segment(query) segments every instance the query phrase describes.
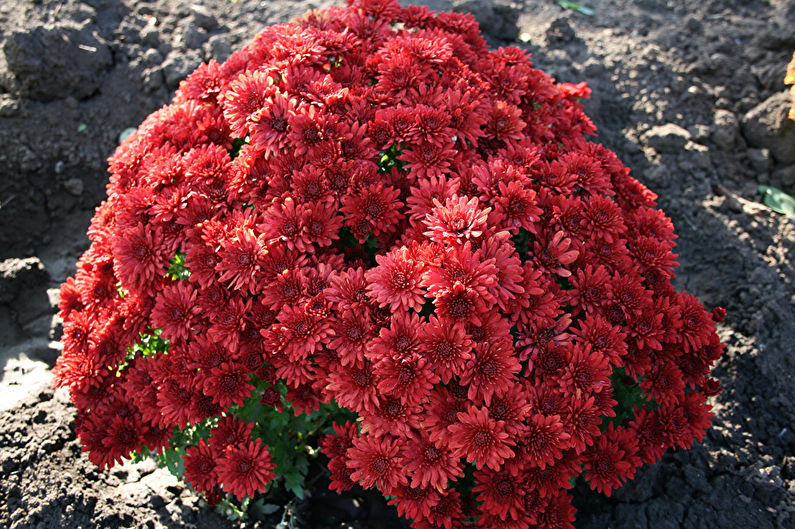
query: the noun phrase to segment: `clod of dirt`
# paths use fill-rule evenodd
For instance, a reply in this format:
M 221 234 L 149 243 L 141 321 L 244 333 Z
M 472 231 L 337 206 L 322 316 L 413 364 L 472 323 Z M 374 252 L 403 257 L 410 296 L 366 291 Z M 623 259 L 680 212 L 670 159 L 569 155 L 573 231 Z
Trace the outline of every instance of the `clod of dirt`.
M 554 46 L 570 42 L 575 38 L 575 32 L 569 23 L 566 17 L 560 17 L 551 22 L 546 33 L 546 37 L 547 43 Z
M 0 346 L 9 346 L 21 339 L 25 328 L 42 318 L 47 318 L 51 309 L 49 301 L 45 291 L 49 280 L 49 275 L 40 261 L 36 256 L 24 259 L 13 258 L 0 262 Z
M 197 67 L 202 63 L 201 58 L 194 52 L 189 51 L 182 54 L 171 53 L 163 64 L 163 73 L 167 86 L 172 89 L 176 88 L 183 79 Z
M 769 149 L 776 160 L 782 163 L 789 164 L 795 163 L 795 122 L 788 119 L 787 114 L 792 102 L 788 90 L 773 95 L 747 112 L 742 119 L 742 132 L 751 145 L 758 147 L 764 147 Z
M 0 263 L 0 304 L 6 304 L 12 302 L 19 293 L 28 290 L 36 290 L 48 281 L 48 276 L 44 266 L 39 259 L 35 257 L 23 259 L 10 258 Z
M 773 166 L 774 162 L 770 150 L 765 148 L 758 149 L 756 148 L 749 148 L 747 154 L 752 169 L 758 173 L 763 173 L 770 170 Z
M 404 6 L 414 5 L 427 7 L 432 11 L 437 12 L 450 10 L 462 13 L 469 13 L 473 15 L 480 25 L 480 29 L 490 43 L 495 43 L 516 40 L 519 34 L 517 23 L 519 17 L 519 13 L 512 4 L 501 1 L 465 0 L 400 0 L 400 4 Z
M 795 164 L 792 165 L 782 166 L 774 170 L 771 176 L 771 181 L 786 190 L 789 190 L 795 188 Z
M 199 4 L 195 4 L 190 7 L 191 16 L 196 25 L 205 30 L 211 30 L 218 26 L 218 22 L 211 12 L 205 7 Z
M 739 134 L 739 121 L 733 112 L 720 109 L 715 112 L 713 125 L 711 135 L 713 141 L 720 149 L 729 150 L 734 146 Z
M 653 127 L 643 135 L 644 142 L 650 147 L 656 151 L 662 153 L 677 153 L 683 149 L 691 137 L 690 133 L 686 130 L 678 125 L 671 123 L 666 124 Z
M 110 49 L 94 30 L 89 26 L 79 28 L 62 26 L 56 27 L 44 25 L 25 30 L 13 31 L 4 44 L 3 49 L 8 67 L 15 79 L 22 94 L 33 100 L 47 101 L 64 98 L 70 96 L 80 99 L 90 96 L 99 88 L 104 71 L 113 63 Z
M 483 33 L 497 41 L 515 41 L 519 33 L 517 25 L 518 13 L 510 4 L 501 1 L 487 2 L 480 0 L 458 0 L 453 3 L 453 11 L 472 14 L 477 20 Z

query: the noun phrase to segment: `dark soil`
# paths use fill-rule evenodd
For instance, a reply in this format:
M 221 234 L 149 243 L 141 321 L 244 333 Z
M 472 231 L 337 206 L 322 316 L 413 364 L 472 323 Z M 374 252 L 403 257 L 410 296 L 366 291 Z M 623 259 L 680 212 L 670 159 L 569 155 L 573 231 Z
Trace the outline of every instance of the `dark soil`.
M 714 401 L 715 423 L 704 441 L 689 451 L 670 453 L 608 499 L 578 486 L 575 492 L 579 528 L 795 528 L 795 287 L 795 221 L 766 209 L 756 188 L 760 184 L 773 185 L 795 195 L 795 123 L 783 119 L 788 102 L 781 79 L 795 47 L 795 3 L 784 1 L 677 0 L 592 0 L 582 2 L 594 15 L 563 9 L 553 1 L 430 0 L 431 8 L 473 11 L 492 45 L 520 45 L 530 50 L 537 65 L 562 81 L 587 81 L 594 91 L 585 107 L 599 129 L 598 140 L 617 153 L 639 179 L 660 195 L 659 204 L 677 226 L 679 262 L 676 285 L 698 295 L 708 307 L 724 306 L 730 314 L 719 330 L 728 352 L 713 370 L 725 389 Z M 81 453 L 70 426 L 74 413 L 65 395 L 45 388 L 58 349 L 59 323 L 53 319 L 54 288 L 74 271 L 74 263 L 86 247 L 88 221 L 104 195 L 106 161 L 124 131 L 167 102 L 180 80 L 204 59 L 222 60 L 264 26 L 331 3 L 325 0 L 276 1 L 238 0 L 24 0 L 0 3 L 0 364 L 4 370 L 0 393 L 0 465 L 0 527 L 221 527 L 230 524 L 167 474 L 147 462 L 102 473 Z M 392 509 L 359 492 L 340 498 L 324 490 L 321 477 L 309 501 L 292 503 L 296 527 L 399 527 Z

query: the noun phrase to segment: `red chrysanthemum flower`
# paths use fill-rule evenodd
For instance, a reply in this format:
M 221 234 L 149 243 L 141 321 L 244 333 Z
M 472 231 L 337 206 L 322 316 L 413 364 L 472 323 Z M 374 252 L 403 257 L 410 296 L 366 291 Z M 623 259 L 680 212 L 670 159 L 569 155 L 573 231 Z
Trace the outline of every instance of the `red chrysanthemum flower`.
M 411 149 L 407 150 L 398 158 L 406 163 L 406 168 L 420 178 L 427 178 L 438 177 L 449 172 L 451 163 L 456 153 L 453 149 L 453 143 L 449 140 L 445 138 L 437 142 L 429 141 L 422 141 L 413 145 Z
M 435 316 L 431 316 L 430 320 L 422 326 L 419 332 L 419 338 L 423 355 L 428 359 L 432 368 L 445 384 L 449 382 L 453 376 L 461 376 L 464 372 L 466 363 L 472 356 L 472 342 L 467 336 L 463 326 L 459 324 L 448 325 Z
M 438 387 L 431 393 L 427 407 L 427 412 L 423 419 L 422 426 L 430 432 L 431 441 L 441 445 L 446 445 L 450 443 L 451 434 L 448 427 L 458 422 L 458 413 L 466 411 L 467 405 L 467 401 L 453 397 L 446 389 Z
M 172 340 L 183 340 L 193 335 L 192 326 L 195 313 L 195 304 L 198 292 L 185 282 L 179 282 L 168 286 L 157 296 L 155 305 L 152 311 L 151 318 L 153 327 L 162 329 L 163 337 Z
M 121 282 L 126 288 L 144 293 L 152 293 L 157 284 L 157 279 L 161 277 L 168 264 L 169 254 L 162 244 L 162 237 L 155 229 L 147 228 L 140 224 L 138 226 L 126 231 L 115 238 L 113 251 L 116 258 L 114 262 L 114 272 Z
M 216 468 L 217 464 L 217 455 L 204 439 L 201 439 L 198 445 L 187 448 L 184 458 L 185 480 L 196 490 L 202 492 L 210 492 L 218 483 Z
M 423 488 L 428 487 L 438 490 L 444 490 L 449 480 L 454 480 L 464 474 L 459 464 L 459 458 L 451 451 L 444 447 L 440 447 L 431 441 L 426 433 L 421 432 L 406 442 L 402 451 L 402 464 L 411 477 L 410 487 L 415 488 Z
M 500 388 L 505 388 L 511 384 L 514 376 L 521 368 L 519 362 L 510 349 L 501 343 L 477 344 L 474 349 L 474 356 L 468 361 L 460 382 L 469 386 L 468 397 L 475 402 L 483 401 L 488 405 L 491 401 L 492 395 Z
M 569 435 L 560 419 L 557 415 L 546 416 L 536 412 L 530 417 L 522 436 L 522 451 L 529 456 L 526 464 L 543 469 L 548 465 L 553 464 L 555 460 L 562 458 L 563 450 L 569 446 Z
M 347 452 L 347 466 L 352 469 L 351 479 L 359 483 L 366 489 L 376 486 L 384 492 L 393 490 L 397 486 L 407 484 L 407 479 L 400 465 L 401 460 L 400 456 L 401 442 L 387 437 L 360 436 L 353 439 L 353 445 Z
M 634 472 L 634 467 L 624 459 L 624 453 L 616 442 L 614 431 L 611 424 L 609 430 L 599 438 L 598 442 L 587 450 L 584 455 L 585 476 L 591 488 L 610 497 L 612 490 L 620 487 L 622 481 L 629 478 Z
M 381 306 L 389 306 L 392 311 L 420 310 L 425 302 L 424 292 L 420 287 L 420 283 L 425 267 L 423 263 L 411 259 L 407 248 L 403 247 L 398 249 L 383 256 L 375 256 L 378 266 L 367 271 L 366 276 L 368 283 L 368 292 L 371 298 L 377 300 Z
M 485 466 L 497 471 L 504 460 L 515 455 L 510 447 L 515 444 L 510 435 L 504 431 L 504 422 L 491 419 L 487 409 L 483 408 L 470 407 L 468 411 L 458 413 L 458 422 L 449 427 L 450 435 L 449 445 L 458 457 L 465 458 L 468 462 L 474 463 L 479 470 Z
M 474 473 L 476 484 L 472 491 L 477 494 L 478 499 L 482 501 L 481 510 L 497 517 L 501 520 L 518 520 L 524 508 L 524 491 L 523 486 L 516 476 L 505 470 L 499 471 L 487 470 Z
M 428 365 L 427 359 L 415 353 L 408 356 L 395 356 L 383 357 L 376 365 L 374 371 L 379 378 L 378 385 L 379 391 L 385 394 L 397 395 L 403 403 L 415 405 L 421 403 L 427 396 L 433 387 L 439 380 L 439 376 L 434 373 Z
M 340 361 L 343 366 L 358 366 L 365 360 L 365 351 L 372 337 L 374 330 L 366 312 L 350 310 L 346 310 L 332 323 L 333 337 L 328 343 L 328 347 L 337 352 Z
M 361 366 L 354 364 L 346 366 L 342 362 L 339 366 L 332 368 L 329 374 L 326 389 L 339 405 L 346 407 L 360 413 L 365 412 L 374 413 L 379 403 L 378 380 L 374 373 L 371 363 L 364 360 Z
M 266 106 L 270 97 L 278 92 L 273 78 L 275 73 L 257 70 L 243 75 L 231 83 L 229 89 L 224 98 L 224 114 L 231 126 L 234 136 L 240 138 L 245 136 L 256 113 Z
M 439 200 L 433 199 L 434 209 L 421 220 L 429 229 L 423 233 L 433 241 L 439 244 L 448 244 L 461 243 L 478 238 L 482 235 L 491 208 L 479 208 L 479 201 L 475 198 L 468 198 L 464 196 L 453 195 L 442 204 Z
M 242 405 L 244 399 L 250 395 L 254 388 L 249 382 L 250 376 L 249 372 L 246 367 L 241 364 L 232 362 L 225 362 L 218 367 L 211 370 L 204 382 L 203 391 L 208 395 L 223 408 L 227 408 L 232 404 Z
M 275 478 L 274 470 L 276 465 L 271 461 L 271 455 L 268 451 L 268 445 L 263 445 L 261 439 L 248 440 L 238 445 L 228 447 L 223 453 L 217 464 L 218 479 L 224 490 L 234 495 L 240 500 L 246 497 L 253 497 L 255 492 L 264 491 L 268 483 Z
M 347 195 L 343 198 L 342 206 L 340 210 L 345 216 L 345 224 L 358 239 L 363 244 L 371 232 L 377 237 L 381 235 L 396 230 L 398 221 L 404 216 L 399 212 L 404 203 L 398 200 L 400 191 L 390 186 L 385 186 L 382 182 L 364 188 L 358 193 Z
M 263 101 L 261 107 L 253 112 L 249 117 L 250 143 L 253 148 L 264 152 L 266 157 L 272 156 L 286 148 L 288 144 L 288 136 L 290 132 L 290 122 L 296 112 L 297 102 L 296 98 L 290 98 L 279 92 L 277 92 Z
M 215 269 L 220 273 L 219 281 L 229 282 L 230 288 L 238 290 L 242 289 L 252 293 L 256 291 L 258 279 L 258 273 L 261 269 L 261 262 L 268 249 L 263 236 L 257 236 L 251 228 L 238 228 L 229 239 L 222 240 L 221 249 L 218 253 L 220 260 Z

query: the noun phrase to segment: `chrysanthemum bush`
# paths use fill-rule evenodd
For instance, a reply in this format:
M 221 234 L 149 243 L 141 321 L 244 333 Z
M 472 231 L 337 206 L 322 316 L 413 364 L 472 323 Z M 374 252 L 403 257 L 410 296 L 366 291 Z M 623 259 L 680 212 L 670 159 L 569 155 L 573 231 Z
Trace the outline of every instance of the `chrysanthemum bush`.
M 720 389 L 708 373 L 723 349 L 714 329 L 723 309 L 707 313 L 695 296 L 672 288 L 675 234 L 670 220 L 655 207 L 655 195 L 631 176 L 613 153 L 585 138 L 596 131 L 578 101 L 590 93 L 584 84 L 555 83 L 518 48 L 488 49 L 472 16 L 401 7 L 393 0 L 355 0 L 349 6 L 310 13 L 295 22 L 270 27 L 224 63 L 204 63 L 181 84 L 173 103 L 149 116 L 111 157 L 107 200 L 99 207 L 88 232 L 93 243 L 61 290 L 64 350 L 54 370 L 56 384 L 68 386 L 79 413 L 75 428 L 91 460 L 105 469 L 136 453 L 153 453 L 213 503 L 228 495 L 241 499 L 263 492 L 276 477 L 297 491 L 319 433 L 334 490 L 377 487 L 415 527 L 570 528 L 575 516 L 568 491 L 577 477 L 607 495 L 670 448 L 686 448 L 701 440 L 712 416 L 706 400 Z

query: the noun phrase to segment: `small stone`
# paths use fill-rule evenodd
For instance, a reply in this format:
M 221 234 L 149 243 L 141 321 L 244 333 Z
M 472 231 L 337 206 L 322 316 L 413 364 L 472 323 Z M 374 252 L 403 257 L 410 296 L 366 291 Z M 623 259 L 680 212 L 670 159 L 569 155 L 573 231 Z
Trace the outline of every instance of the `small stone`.
M 600 61 L 593 58 L 589 58 L 585 63 L 583 68 L 583 72 L 586 78 L 596 78 L 600 76 L 605 69 L 603 65 Z
M 42 285 L 45 285 L 49 279 L 49 275 L 41 261 L 36 256 L 23 259 L 11 258 L 0 262 L 0 303 L 9 303 L 13 301 L 17 294 L 24 293 L 37 289 Z
M 773 171 L 771 175 L 771 180 L 784 188 L 791 188 L 795 187 L 795 164 L 792 165 L 782 166 Z
M 225 35 L 215 35 L 210 38 L 205 46 L 208 59 L 214 59 L 220 63 L 225 61 L 232 53 L 232 49 L 228 41 L 228 37 Z
M 213 15 L 205 6 L 195 4 L 190 7 L 191 16 L 197 25 L 205 30 L 210 30 L 214 28 L 218 25 L 216 18 Z
M 711 134 L 711 127 L 707 125 L 701 124 L 695 124 L 687 128 L 687 129 L 691 136 L 691 139 L 696 142 L 703 142 L 709 138 Z
M 725 199 L 721 205 L 721 209 L 730 211 L 736 213 L 741 213 L 743 210 L 742 206 L 737 199 L 736 196 L 721 184 L 713 184 L 712 189 L 716 195 L 725 197 Z
M 688 32 L 693 33 L 700 32 L 702 29 L 702 24 L 697 18 L 690 16 L 692 17 L 688 17 L 685 23 L 685 28 Z
M 49 329 L 47 332 L 48 339 L 52 342 L 58 342 L 61 338 L 63 331 L 63 319 L 55 314 L 50 317 Z
M 691 141 L 685 145 L 685 151 L 690 161 L 697 167 L 703 169 L 708 169 L 711 165 L 711 160 L 708 147 Z
M 703 470 L 691 465 L 686 465 L 683 470 L 684 476 L 689 485 L 695 489 L 702 492 L 708 492 L 711 490 L 711 486 Z
M 176 88 L 182 80 L 186 78 L 202 61 L 195 52 L 189 52 L 184 54 L 173 53 L 168 56 L 163 64 L 163 73 L 166 83 L 169 88 Z
M 575 32 L 569 23 L 566 17 L 561 17 L 556 19 L 552 22 L 547 30 L 546 35 L 547 42 L 551 45 L 555 45 L 564 44 L 572 41 L 576 37 Z
M 478 22 L 481 30 L 484 35 L 493 39 L 497 42 L 514 41 L 519 37 L 517 22 L 519 14 L 513 5 L 499 0 L 494 0 L 487 2 L 480 0 L 454 0 L 453 5 L 453 10 L 460 13 L 468 13 L 474 16 Z
M 739 130 L 739 121 L 735 115 L 730 111 L 718 109 L 714 115 L 714 121 L 711 133 L 712 140 L 720 149 L 729 150 L 734 146 L 738 136 Z
M 747 151 L 747 155 L 752 169 L 758 173 L 762 173 L 770 170 L 773 165 L 773 161 L 771 153 L 769 149 L 763 148 L 759 149 L 755 148 L 749 148 Z
M 787 115 L 792 102 L 788 91 L 783 91 L 772 96 L 749 111 L 742 117 L 742 132 L 751 145 L 760 148 L 768 148 L 775 159 L 781 163 L 788 164 L 795 163 L 795 121 L 788 119 Z
M 207 40 L 208 38 L 206 30 L 191 24 L 185 30 L 183 34 L 183 41 L 189 49 L 200 49 Z
M 157 48 L 160 43 L 160 34 L 159 30 L 154 23 L 149 23 L 141 30 L 140 34 L 141 42 L 146 45 L 152 48 Z M 156 19 L 150 19 L 154 21 Z
M 19 110 L 19 104 L 18 100 L 14 98 L 11 94 L 0 94 L 0 117 L 12 117 L 16 115 Z
M 153 67 L 144 71 L 142 78 L 142 83 L 146 91 L 151 93 L 162 87 L 165 82 L 163 68 L 159 67 Z
M 647 145 L 658 152 L 663 153 L 675 153 L 681 151 L 687 143 L 691 136 L 689 132 L 683 128 L 673 123 L 655 126 L 644 134 L 642 138 Z
M 161 65 L 163 62 L 163 56 L 158 50 L 154 48 L 150 48 L 143 54 L 143 58 L 146 63 L 150 65 Z
M 64 183 L 64 186 L 67 191 L 74 196 L 81 196 L 83 192 L 84 188 L 84 184 L 82 180 L 78 178 L 71 178 Z
M 649 184 L 657 188 L 662 188 L 667 186 L 669 179 L 669 171 L 664 164 L 655 164 L 643 174 L 642 179 L 645 183 Z

